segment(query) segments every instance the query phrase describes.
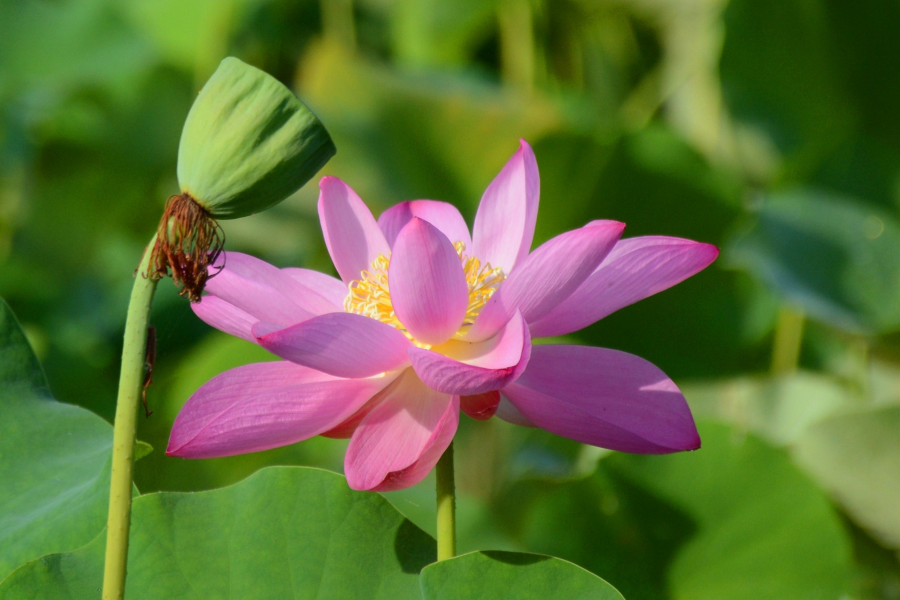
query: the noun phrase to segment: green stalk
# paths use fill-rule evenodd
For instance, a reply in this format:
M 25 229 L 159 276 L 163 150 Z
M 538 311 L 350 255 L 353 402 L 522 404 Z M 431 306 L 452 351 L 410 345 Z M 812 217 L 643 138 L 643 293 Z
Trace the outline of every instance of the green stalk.
M 436 465 L 437 512 L 437 560 L 442 561 L 456 556 L 455 505 L 455 488 L 454 475 L 453 444 L 452 441 Z
M 336 41 L 352 52 L 356 49 L 356 30 L 353 0 L 321 0 L 320 5 L 322 17 L 322 26 L 325 37 Z
M 783 305 L 779 313 L 778 321 L 776 326 L 771 368 L 774 375 L 786 375 L 795 373 L 798 367 L 803 335 L 804 316 L 803 312 Z
M 508 85 L 519 88 L 526 92 L 531 92 L 534 86 L 535 76 L 535 44 L 531 6 L 529 0 L 505 0 L 498 5 L 498 25 L 499 29 L 501 74 L 503 81 Z
M 149 315 L 157 280 L 147 277 L 152 252 L 156 239 L 155 234 L 146 248 L 135 277 L 126 320 L 114 430 L 112 465 L 103 592 L 102 600 L 122 600 L 124 596 L 131 511 L 136 423 L 144 374 Z

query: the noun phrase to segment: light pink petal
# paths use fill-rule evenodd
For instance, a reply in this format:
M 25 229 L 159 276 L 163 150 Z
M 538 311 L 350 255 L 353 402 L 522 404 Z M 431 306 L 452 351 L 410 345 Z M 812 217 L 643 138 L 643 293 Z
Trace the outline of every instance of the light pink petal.
M 386 491 L 412 486 L 422 480 L 435 464 L 452 439 L 457 427 L 459 418 L 459 401 L 457 397 L 437 392 L 424 385 L 409 368 L 394 383 L 379 394 L 380 402 L 365 417 L 352 436 L 345 458 L 345 472 L 351 489 Z
M 479 315 L 465 338 L 473 341 L 485 339 L 494 335 L 510 318 L 518 310 L 529 324 L 542 318 L 572 294 L 605 258 L 620 237 L 625 225 L 615 221 L 599 221 L 579 229 L 564 233 L 546 242 L 529 255 L 525 260 L 501 285 Z
M 195 314 L 202 320 L 209 325 L 231 335 L 256 343 L 256 339 L 251 332 L 252 326 L 259 320 L 222 299 L 212 295 L 204 295 L 199 303 L 191 303 L 190 305 Z
M 343 310 L 343 303 L 348 294 L 348 287 L 341 280 L 315 270 L 290 267 L 281 269 L 285 273 L 291 278 L 317 293 L 327 300 L 339 310 Z
M 303 304 L 299 301 L 305 290 L 277 268 L 263 261 L 248 255 L 234 252 L 223 252 L 210 270 L 216 274 L 209 279 L 205 287 L 207 294 L 215 296 L 259 320 L 265 320 L 285 325 L 296 323 L 322 313 L 311 310 L 312 306 Z
M 345 285 L 360 278 L 362 271 L 369 270 L 379 254 L 389 255 L 390 248 L 369 209 L 349 186 L 336 177 L 324 177 L 320 182 L 320 194 L 318 204 L 319 215 L 326 245 L 335 266 Z
M 363 378 L 398 369 L 409 363 L 406 350 L 412 343 L 397 329 L 373 319 L 350 313 L 329 313 L 290 327 L 274 331 L 265 323 L 258 324 L 253 330 L 259 344 L 271 352 L 285 359 L 338 377 Z
M 684 239 L 659 236 L 648 236 L 620 240 L 597 268 L 573 294 L 545 316 L 529 325 L 534 337 L 546 337 L 564 335 L 581 329 L 624 307 L 669 288 L 704 269 L 715 260 L 719 252 L 715 246 Z
M 449 241 L 439 230 L 424 220 L 414 217 L 397 236 L 391 257 L 388 278 L 392 304 L 397 317 L 410 334 L 417 340 L 429 344 L 442 344 L 457 332 L 465 319 L 468 303 L 468 287 L 464 271 L 458 255 Z
M 540 183 L 537 163 L 532 149 L 524 140 L 520 140 L 520 147 L 488 187 L 483 195 L 475 218 L 473 230 L 474 255 L 509 274 L 518 263 L 528 255 L 533 239 L 539 204 Z
M 700 440 L 689 408 L 679 389 L 659 368 L 636 356 L 615 350 L 591 347 L 560 345 L 534 346 L 530 365 L 518 380 L 503 390 L 503 395 L 532 423 L 555 434 L 588 444 L 625 452 L 648 454 L 661 454 L 700 448 Z
M 472 418 L 478 420 L 488 420 L 497 412 L 501 397 L 499 391 L 492 391 L 474 395 L 460 396 L 460 407 L 463 412 Z
M 203 385 L 187 402 L 174 423 L 166 454 L 186 458 L 208 458 L 255 452 L 298 442 L 330 429 L 355 412 L 375 394 L 391 382 L 391 378 L 380 378 L 349 380 L 336 378 L 289 362 L 274 362 L 247 365 L 225 372 Z
M 281 270 L 257 258 L 237 252 L 223 252 L 211 268 L 214 276 L 210 278 L 205 287 L 208 296 L 214 296 L 231 305 L 236 309 L 256 319 L 280 324 L 285 326 L 300 322 L 314 316 L 338 310 L 333 303 L 314 290 L 295 280 Z
M 453 340 L 431 350 L 414 347 L 409 347 L 408 352 L 413 368 L 424 383 L 433 389 L 446 393 L 462 395 L 473 395 L 500 389 L 516 380 L 526 368 L 531 352 L 531 341 L 528 328 L 521 314 L 517 313 L 495 337 L 485 341 L 475 343 Z
M 413 217 L 417 217 L 428 222 L 444 234 L 452 243 L 463 242 L 468 250 L 472 251 L 472 243 L 467 224 L 456 207 L 446 202 L 430 200 L 414 200 L 400 203 L 383 212 L 378 220 L 378 224 L 384 234 L 389 245 L 393 247 L 396 238 L 400 231 Z

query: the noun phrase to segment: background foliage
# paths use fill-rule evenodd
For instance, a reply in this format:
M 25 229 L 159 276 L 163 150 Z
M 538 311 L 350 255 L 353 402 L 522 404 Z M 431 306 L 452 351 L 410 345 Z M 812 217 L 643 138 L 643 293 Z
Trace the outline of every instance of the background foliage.
M 462 549 L 534 551 L 557 555 L 602 576 L 630 599 L 900 598 L 900 153 L 900 4 L 887 0 L 204 0 L 0 0 L 0 293 L 14 309 L 43 365 L 54 396 L 111 420 L 130 276 L 170 194 L 177 192 L 174 167 L 181 126 L 197 89 L 229 53 L 269 71 L 296 91 L 326 123 L 339 150 L 324 172 L 346 179 L 377 213 L 401 199 L 432 198 L 454 202 L 471 222 L 482 191 L 524 137 L 535 147 L 543 190 L 535 244 L 597 217 L 626 221 L 626 235 L 671 234 L 718 244 L 724 253 L 712 268 L 671 290 L 613 315 L 570 339 L 633 352 L 656 363 L 680 384 L 702 425 L 703 450 L 674 457 L 635 457 L 606 453 L 504 423 L 463 420 L 458 447 Z M 160 344 L 148 419 L 141 419 L 139 436 L 157 449 L 136 464 L 136 484 L 142 492 L 207 490 L 242 480 L 267 465 L 310 465 L 341 471 L 344 443 L 320 438 L 287 448 L 229 459 L 189 461 L 167 458 L 161 450 L 180 406 L 201 383 L 229 367 L 270 358 L 263 350 L 202 325 L 168 282 L 162 282 L 153 314 Z M 225 225 L 229 249 L 250 252 L 276 264 L 332 270 L 317 223 L 314 182 L 273 210 Z M 6 481 L 21 479 L 7 458 L 26 444 L 57 437 L 66 408 L 42 404 L 44 434 L 3 428 L 25 410 L 0 389 L 0 472 Z M 426 532 L 433 528 L 433 481 L 385 497 Z M 99 420 L 79 411 L 91 430 L 72 481 L 103 473 L 108 434 Z M 50 399 L 42 378 L 18 383 L 26 396 Z M 71 529 L 68 545 L 45 550 L 72 550 L 100 532 Z M 436 598 L 447 575 L 435 570 L 426 577 Z M 2 488 L 0 512 L 15 510 L 13 489 Z M 503 563 L 501 555 L 471 555 L 471 564 Z M 790 354 L 798 332 L 803 332 L 798 370 Z M 43 549 L 42 532 L 16 547 Z M 10 571 L 23 557 L 3 555 L 0 564 Z M 80 526 L 97 523 L 90 500 Z M 0 513 L 0 536 L 16 534 Z

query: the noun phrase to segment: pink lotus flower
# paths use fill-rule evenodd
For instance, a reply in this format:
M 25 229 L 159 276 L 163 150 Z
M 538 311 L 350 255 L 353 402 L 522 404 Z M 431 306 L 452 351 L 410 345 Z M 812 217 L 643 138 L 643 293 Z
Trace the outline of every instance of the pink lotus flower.
M 208 282 L 207 294 L 193 310 L 211 326 L 259 345 L 286 360 L 238 367 L 211 379 L 190 398 L 175 422 L 166 454 L 189 458 L 217 457 L 271 449 L 315 436 L 350 437 L 344 468 L 351 488 L 362 490 L 394 490 L 417 484 L 431 470 L 456 433 L 460 410 L 477 420 L 496 416 L 516 424 L 539 427 L 580 442 L 626 452 L 655 454 L 698 449 L 700 440 L 687 404 L 676 385 L 658 368 L 637 356 L 614 350 L 570 345 L 531 345 L 532 337 L 561 336 L 581 329 L 619 309 L 672 286 L 708 266 L 719 254 L 715 246 L 671 237 L 642 237 L 620 240 L 625 224 L 600 220 L 558 236 L 530 252 L 539 203 L 539 171 L 531 148 L 522 140 L 520 148 L 485 191 L 471 233 L 459 212 L 448 203 L 426 200 L 404 202 L 384 212 L 377 222 L 355 192 L 338 178 L 326 177 L 320 183 L 319 213 L 325 241 L 341 280 L 299 267 L 280 269 L 247 255 L 227 252 L 222 271 Z

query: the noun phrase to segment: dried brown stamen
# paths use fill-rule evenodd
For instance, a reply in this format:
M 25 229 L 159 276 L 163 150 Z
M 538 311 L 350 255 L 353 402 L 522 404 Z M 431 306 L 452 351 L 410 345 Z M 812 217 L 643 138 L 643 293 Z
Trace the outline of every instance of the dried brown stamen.
M 188 194 L 172 195 L 167 202 L 165 211 L 158 227 L 157 240 L 151 254 L 149 277 L 159 280 L 168 274 L 181 289 L 180 295 L 185 296 L 192 302 L 199 302 L 207 280 L 218 272 L 210 273 L 209 268 L 218 258 L 224 247 L 224 234 L 218 222 Z

